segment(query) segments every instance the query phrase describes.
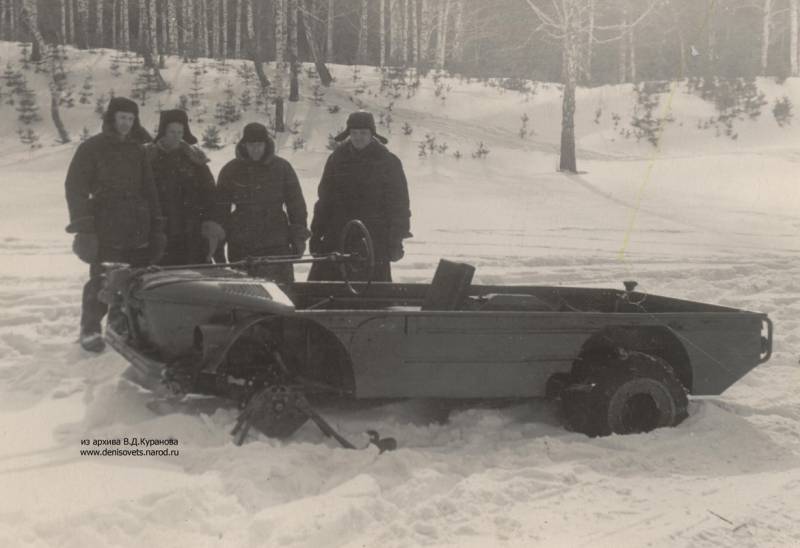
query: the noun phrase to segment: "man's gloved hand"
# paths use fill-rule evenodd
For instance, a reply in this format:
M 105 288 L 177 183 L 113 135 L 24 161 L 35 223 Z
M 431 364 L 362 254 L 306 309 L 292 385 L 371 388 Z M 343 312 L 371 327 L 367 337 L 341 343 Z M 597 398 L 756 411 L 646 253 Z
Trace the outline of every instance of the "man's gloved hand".
M 299 239 L 292 240 L 291 247 L 294 255 L 301 256 L 305 253 L 306 249 L 306 240 L 303 238 Z
M 322 238 L 316 235 L 312 235 L 309 242 L 309 250 L 312 255 L 317 254 L 322 252 Z
M 403 247 L 402 242 L 398 242 L 390 245 L 389 250 L 389 258 L 392 263 L 398 261 L 404 257 L 404 251 Z
M 226 235 L 224 228 L 219 224 L 213 221 L 204 221 L 201 225 L 201 235 L 206 239 L 208 252 L 207 259 L 209 263 L 212 262 L 211 258 L 215 257 L 219 246 L 224 242 Z
M 73 242 L 73 251 L 78 258 L 84 262 L 92 265 L 98 261 L 99 249 L 99 243 L 97 235 L 92 232 L 80 232 L 75 235 Z
M 156 232 L 151 234 L 148 248 L 150 264 L 156 264 L 161 260 L 165 253 L 167 245 L 167 236 L 162 232 Z

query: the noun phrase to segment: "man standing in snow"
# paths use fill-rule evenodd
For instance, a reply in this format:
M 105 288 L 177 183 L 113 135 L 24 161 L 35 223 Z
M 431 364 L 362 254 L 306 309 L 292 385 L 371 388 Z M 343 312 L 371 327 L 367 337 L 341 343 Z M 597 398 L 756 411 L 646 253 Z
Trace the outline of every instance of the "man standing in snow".
M 343 142 L 328 158 L 318 189 L 318 200 L 314 209 L 310 247 L 311 253 L 328 253 L 336 250 L 341 231 L 349 220 L 358 219 L 364 222 L 372 237 L 375 250 L 375 269 L 373 277 L 374 281 L 391 281 L 390 262 L 396 262 L 404 256 L 403 239 L 410 237 L 410 214 L 407 183 L 401 161 L 385 147 L 387 139 L 377 134 L 373 115 L 368 112 L 360 111 L 349 114 L 346 129 L 334 139 Z M 309 273 L 309 280 L 341 280 L 341 273 L 336 265 L 329 263 L 314 263 Z
M 143 145 L 152 139 L 139 122 L 137 104 L 128 98 L 116 97 L 111 99 L 104 117 L 101 133 L 88 139 L 78 147 L 68 170 L 65 186 L 70 222 L 66 230 L 74 235 L 73 250 L 79 258 L 90 265 L 89 280 L 83 288 L 80 344 L 86 351 L 101 352 L 105 346 L 102 336 L 101 322 L 109 307 L 97 298 L 102 282 L 102 262 L 122 262 L 137 266 L 156 263 L 164 253 L 166 241 L 156 187 Z
M 215 189 L 214 177 L 207 165 L 208 159 L 201 149 L 194 146 L 198 141 L 190 131 L 187 113 L 181 109 L 161 111 L 157 136 L 155 142 L 145 145 L 158 191 L 161 208 L 166 220 L 167 249 L 159 265 L 182 265 L 209 262 L 224 237 L 224 230 L 210 219 Z
M 285 255 L 302 255 L 305 251 L 308 235 L 306 205 L 296 173 L 289 162 L 275 154 L 275 145 L 265 126 L 259 123 L 249 123 L 244 127 L 242 140 L 236 145 L 236 158 L 227 163 L 219 173 L 214 220 L 223 227 L 227 236 L 229 261 L 236 261 L 252 256 Z M 260 265 L 255 274 L 280 283 L 294 282 L 293 264 L 288 264 Z

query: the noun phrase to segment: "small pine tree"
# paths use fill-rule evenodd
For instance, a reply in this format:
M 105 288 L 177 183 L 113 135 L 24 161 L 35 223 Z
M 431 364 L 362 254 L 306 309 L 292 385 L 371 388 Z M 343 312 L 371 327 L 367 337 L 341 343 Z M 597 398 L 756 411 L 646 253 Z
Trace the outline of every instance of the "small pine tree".
M 213 126 L 207 126 L 202 135 L 202 147 L 210 149 L 221 149 L 221 138 L 219 130 L 216 126 L 212 125 Z
M 788 96 L 785 96 L 780 99 L 776 99 L 772 111 L 776 121 L 780 127 L 783 127 L 790 124 L 793 117 L 792 104 Z
M 294 152 L 295 151 L 304 149 L 305 145 L 305 141 L 302 137 L 298 137 L 293 140 L 292 147 Z
M 93 95 L 93 78 L 91 74 L 88 74 L 85 79 L 81 90 L 79 94 L 79 102 L 82 104 L 90 104 L 90 100 Z
M 18 113 L 18 120 L 24 124 L 29 125 L 37 121 L 41 120 L 37 103 L 36 93 L 28 87 L 26 83 L 20 95 L 16 109 Z
M 192 107 L 200 106 L 203 93 L 202 92 L 203 87 L 202 82 L 202 76 L 203 72 L 199 69 L 195 69 L 193 73 L 192 82 L 189 95 Z
M 18 131 L 19 138 L 22 143 L 28 145 L 31 149 L 35 149 L 43 147 L 39 141 L 39 137 L 32 128 L 28 127 L 24 129 L 20 128 Z
M 413 129 L 411 125 L 406 121 L 402 126 L 402 130 L 404 135 L 409 136 L 413 133 Z
M 182 110 L 186 112 L 189 112 L 190 108 L 189 103 L 189 98 L 185 95 L 180 95 L 178 105 L 177 103 L 176 108 Z
M 489 150 L 482 141 L 479 144 L 477 150 L 472 153 L 472 157 L 476 159 L 482 159 L 489 155 Z
M 253 103 L 253 99 L 252 94 L 249 87 L 245 87 L 240 95 L 239 100 L 239 105 L 242 111 L 248 111 L 250 107 L 251 107 Z
M 81 142 L 82 142 L 86 141 L 90 136 L 91 138 L 91 134 L 89 130 L 86 126 L 84 126 L 81 133 L 79 137 Z
M 234 101 L 234 91 L 232 85 L 229 83 L 225 90 L 226 99 L 221 103 L 217 103 L 216 108 L 215 118 L 218 124 L 223 126 L 237 121 L 241 119 L 241 112 L 238 106 Z

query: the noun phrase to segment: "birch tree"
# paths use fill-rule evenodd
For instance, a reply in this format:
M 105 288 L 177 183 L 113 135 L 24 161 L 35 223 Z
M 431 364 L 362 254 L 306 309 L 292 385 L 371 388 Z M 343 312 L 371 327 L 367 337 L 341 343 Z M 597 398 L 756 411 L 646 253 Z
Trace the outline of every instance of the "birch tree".
M 120 9 L 121 39 L 123 48 L 127 51 L 131 49 L 130 34 L 129 9 L 129 0 L 120 0 Z
M 103 0 L 97 0 L 95 5 L 96 25 L 95 31 L 96 41 L 96 47 L 104 47 L 104 6 Z
M 77 0 L 78 13 L 80 28 L 81 40 L 78 46 L 83 48 L 81 49 L 86 49 L 90 47 L 89 38 L 89 11 L 88 0 Z
M 386 40 L 385 9 L 385 0 L 380 0 L 379 9 L 379 39 L 380 45 L 379 66 L 383 68 L 386 64 Z
M 234 58 L 241 58 L 241 38 L 242 8 L 242 0 L 236 0 L 235 22 L 234 29 Z
M 306 3 L 301 1 L 301 7 L 299 11 L 303 26 L 308 47 L 318 75 L 323 86 L 328 87 L 331 83 L 333 79 L 331 74 L 324 62 L 320 53 L 320 49 L 317 37 L 318 34 L 317 27 L 311 17 L 309 17 L 309 13 L 313 14 L 317 10 L 310 9 Z M 315 0 L 311 0 L 312 7 L 316 3 Z
M 209 8 L 211 12 L 211 31 L 212 35 L 211 44 L 212 51 L 211 53 L 214 58 L 221 58 L 220 39 L 220 11 L 219 0 L 209 0 Z
M 221 47 L 221 55 L 224 60 L 228 57 L 228 21 L 229 17 L 228 10 L 228 0 L 221 0 L 222 4 L 222 15 L 221 28 L 222 32 Z
M 326 61 L 329 63 L 333 63 L 334 59 L 334 0 L 328 0 L 327 19 L 326 50 Z
M 417 17 L 417 13 L 418 7 L 417 0 L 408 0 L 411 5 L 410 32 L 411 36 L 411 64 L 415 66 L 418 64 L 419 58 L 419 35 Z
M 178 24 L 176 0 L 167 0 L 167 11 L 166 15 L 169 51 L 174 54 L 179 52 L 178 41 Z
M 419 58 L 420 62 L 426 62 L 431 58 L 429 57 L 431 37 L 433 30 L 432 20 L 433 22 L 430 0 L 421 0 L 421 10 L 419 48 Z
M 588 26 L 589 0 L 566 0 L 554 1 L 548 9 L 541 7 L 533 0 L 525 0 L 539 21 L 539 27 L 550 39 L 560 43 L 562 56 L 562 81 L 563 85 L 562 108 L 562 120 L 559 167 L 561 171 L 577 173 L 574 118 L 576 106 L 575 97 L 581 53 L 580 48 L 587 42 L 581 38 L 586 36 Z M 624 39 L 627 30 L 636 26 L 651 13 L 658 0 L 648 0 L 647 6 L 638 17 L 622 25 L 604 26 L 596 25 L 595 30 L 613 31 L 613 35 L 601 41 L 595 36 L 597 43 Z
M 368 23 L 368 9 L 369 5 L 368 0 L 361 0 L 360 22 L 359 27 L 357 58 L 357 63 L 362 65 L 367 63 L 367 55 Z
M 766 76 L 768 67 L 768 58 L 770 39 L 771 22 L 772 12 L 772 0 L 764 0 L 763 6 L 762 25 L 761 55 L 760 58 L 761 74 Z
M 61 118 L 59 109 L 61 92 L 66 76 L 58 67 L 57 60 L 57 53 L 53 47 L 48 48 L 39 30 L 37 18 L 34 16 L 37 12 L 35 4 L 35 0 L 23 0 L 23 6 L 21 12 L 21 17 L 24 24 L 29 30 L 38 49 L 43 52 L 48 50 L 50 79 L 49 86 L 51 97 L 51 117 L 58 133 L 60 142 L 65 143 L 69 142 L 70 138 Z
M 438 69 L 443 69 L 446 61 L 447 44 L 448 21 L 450 9 L 450 0 L 440 0 L 440 4 L 437 31 L 437 59 L 436 64 Z
M 455 0 L 454 9 L 453 31 L 452 48 L 452 57 L 455 61 L 460 63 L 463 59 L 464 33 L 464 0 Z
M 275 0 L 275 14 L 276 64 L 275 89 L 275 132 L 285 132 L 284 111 L 284 85 L 286 67 L 285 62 L 286 36 L 286 4 L 287 0 Z
M 255 36 L 254 23 L 254 17 L 252 0 L 246 0 L 246 17 L 247 21 L 246 24 L 247 32 L 247 36 L 248 40 L 253 40 Z
M 289 40 L 290 66 L 290 83 L 289 102 L 295 102 L 299 101 L 299 73 L 298 30 L 298 0 L 287 0 L 288 4 Z
M 409 26 L 409 10 L 410 4 L 409 0 L 402 0 L 402 19 L 401 42 L 401 53 L 402 63 L 403 67 L 408 66 L 409 57 L 408 56 L 409 50 L 408 46 Z
M 789 4 L 790 6 L 789 14 L 790 20 L 790 72 L 791 76 L 799 76 L 798 70 L 798 0 L 790 0 Z
M 150 0 L 150 7 L 148 16 L 149 26 L 148 34 L 150 53 L 154 58 L 158 56 L 159 49 L 157 42 L 157 7 L 156 0 Z

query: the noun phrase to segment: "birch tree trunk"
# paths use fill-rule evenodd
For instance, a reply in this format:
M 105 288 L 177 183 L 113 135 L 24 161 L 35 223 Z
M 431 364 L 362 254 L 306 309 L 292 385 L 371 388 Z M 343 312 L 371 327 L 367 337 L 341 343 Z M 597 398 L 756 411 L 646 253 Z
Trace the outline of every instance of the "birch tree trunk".
M 167 0 L 167 10 L 166 17 L 167 23 L 168 45 L 169 52 L 175 54 L 179 53 L 178 42 L 178 20 L 177 15 L 176 0 Z
M 761 54 L 761 74 L 766 75 L 767 74 L 771 24 L 772 0 L 764 0 L 763 10 L 762 29 Z
M 286 35 L 286 0 L 275 0 L 275 10 L 276 14 L 275 21 L 276 53 L 276 67 L 275 88 L 276 92 L 275 101 L 275 132 L 281 132 L 285 131 L 284 113 L 284 99 L 285 59 Z
M 444 69 L 446 57 L 448 21 L 450 4 L 450 0 L 442 0 L 440 7 L 437 35 L 437 68 Z
M 594 38 L 595 16 L 595 4 L 596 0 L 589 0 L 588 9 L 589 10 L 588 19 L 587 42 L 585 48 L 585 55 L 583 63 L 584 76 L 587 83 L 591 83 L 592 79 L 592 67 Z
M 326 50 L 326 61 L 329 63 L 333 63 L 334 57 L 334 0 L 328 0 L 327 21 Z
M 111 44 L 113 49 L 120 49 L 118 41 L 118 36 L 117 32 L 118 24 L 118 19 L 117 0 L 111 0 Z
M 222 15 L 221 28 L 222 32 L 221 47 L 221 55 L 223 59 L 228 59 L 228 23 L 229 19 L 228 8 L 228 0 L 221 0 L 222 4 Z
M 241 34 L 242 12 L 242 0 L 236 0 L 235 24 L 234 31 L 234 58 L 241 58 Z
M 169 51 L 168 21 L 166 6 L 163 4 L 168 0 L 161 0 L 160 3 L 162 7 L 160 13 L 154 13 L 154 17 L 157 17 L 157 20 L 160 24 L 161 37 L 160 42 L 161 55 Z
M 402 65 L 405 67 L 408 66 L 409 56 L 408 38 L 409 34 L 409 14 L 408 12 L 410 3 L 409 0 L 402 0 L 402 6 L 401 10 L 402 14 L 401 48 Z
M 418 7 L 417 0 L 409 0 L 411 7 L 410 33 L 411 37 L 411 63 L 413 66 L 417 66 L 419 61 L 419 32 L 417 18 L 417 11 Z
M 790 0 L 790 70 L 791 76 L 796 76 L 800 75 L 798 72 L 798 0 Z
M 253 40 L 255 36 L 254 21 L 253 7 L 252 0 L 247 0 L 246 7 L 246 12 L 247 24 L 246 22 L 247 34 L 248 40 Z
M 299 101 L 299 83 L 298 79 L 299 75 L 298 28 L 298 0 L 288 0 L 290 60 L 290 83 L 289 102 L 295 102 Z
M 430 0 L 421 0 L 420 40 L 419 53 L 419 58 L 421 62 L 425 62 L 429 61 L 430 43 L 433 26 L 432 25 L 432 15 L 431 11 Z
M 359 30 L 358 40 L 357 61 L 358 64 L 366 64 L 367 60 L 367 50 L 368 28 L 368 7 L 369 5 L 368 0 L 361 0 L 361 6 Z
M 97 0 L 95 5 L 96 11 L 96 27 L 95 31 L 96 41 L 96 47 L 104 47 L 104 11 L 103 0 Z
M 181 0 L 181 52 L 186 57 L 194 57 L 196 53 L 194 34 L 194 0 Z
M 307 10 L 301 10 L 301 15 L 306 38 L 313 61 L 322 85 L 328 87 L 332 81 L 332 76 L 322 59 L 315 34 L 314 29 L 306 14 Z
M 61 143 L 65 143 L 70 142 L 70 138 L 61 119 L 59 110 L 61 87 L 62 82 L 58 81 L 65 75 L 59 73 L 56 63 L 56 57 L 55 52 L 51 52 L 49 56 L 50 64 L 50 74 L 51 80 L 49 87 L 51 94 L 51 117 L 59 135 L 59 139 Z M 37 44 L 37 49 L 41 52 L 46 51 L 48 48 L 38 28 L 38 22 L 35 16 L 37 11 L 35 4 L 35 0 L 24 0 L 21 15 L 22 21 L 33 37 L 33 41 Z
M 89 11 L 88 0 L 77 0 L 79 22 L 80 26 L 81 42 L 80 42 L 82 49 L 86 49 L 90 47 L 89 33 Z
M 155 59 L 158 55 L 159 50 L 157 42 L 157 7 L 156 0 L 150 0 L 150 7 L 148 16 L 149 18 L 149 32 L 150 52 Z
M 574 117 L 576 105 L 575 100 L 575 94 L 577 83 L 577 71 L 578 60 L 577 37 L 574 30 L 569 22 L 563 40 L 563 74 L 562 78 L 564 86 L 562 105 L 562 123 L 559 170 L 568 172 L 577 173 L 575 142 Z
M 66 0 L 59 0 L 60 14 L 60 42 L 64 44 L 68 43 L 67 28 L 66 18 L 67 14 Z M 5 0 L 3 0 L 1 20 L 4 30 L 7 13 L 7 5 Z M 4 39 L 7 39 L 7 37 L 4 32 Z
M 122 47 L 128 52 L 131 47 L 130 37 L 129 4 L 129 0 L 120 0 L 120 15 Z
M 202 56 L 207 57 L 211 56 L 209 40 L 209 27 L 208 14 L 206 0 L 195 0 L 197 6 L 200 12 L 199 19 L 199 26 L 198 31 L 200 40 L 199 44 L 201 50 Z
M 625 83 L 628 71 L 627 68 L 627 50 L 628 46 L 625 34 L 626 30 L 623 30 L 623 35 L 618 44 L 618 83 Z M 622 15 L 622 25 L 623 29 L 627 29 L 628 21 L 628 13 L 627 6 L 624 5 Z
M 216 58 L 221 58 L 220 37 L 220 11 L 219 0 L 209 0 L 209 6 L 211 13 L 211 28 L 212 38 L 211 42 L 212 52 L 212 56 Z
M 463 62 L 464 30 L 464 0 L 456 0 L 454 8 L 453 38 L 452 43 L 452 56 L 455 61 L 459 63 Z
M 636 83 L 636 67 L 635 44 L 635 37 L 634 33 L 635 31 L 633 27 L 630 27 L 627 32 L 628 51 L 628 55 L 629 63 L 628 61 L 629 73 L 630 81 Z
M 399 7 L 400 0 L 390 0 L 389 9 L 390 26 L 389 27 L 390 32 L 389 59 L 389 64 L 394 65 L 398 63 L 400 55 L 400 29 L 401 17 Z
M 8 31 L 8 27 L 7 23 L 8 17 L 8 5 L 7 0 L 0 0 L 0 39 L 5 40 L 9 40 Z M 63 2 L 65 0 L 60 0 L 63 14 Z M 63 25 L 63 15 L 62 16 L 62 27 Z M 62 31 L 62 41 L 64 34 Z
M 386 64 L 386 36 L 385 13 L 385 0 L 380 0 L 379 11 L 379 19 L 380 17 L 379 25 L 380 47 L 379 66 L 383 68 Z
M 146 32 L 147 10 L 147 0 L 139 0 L 138 5 L 138 36 L 139 50 L 144 51 L 146 44 Z

